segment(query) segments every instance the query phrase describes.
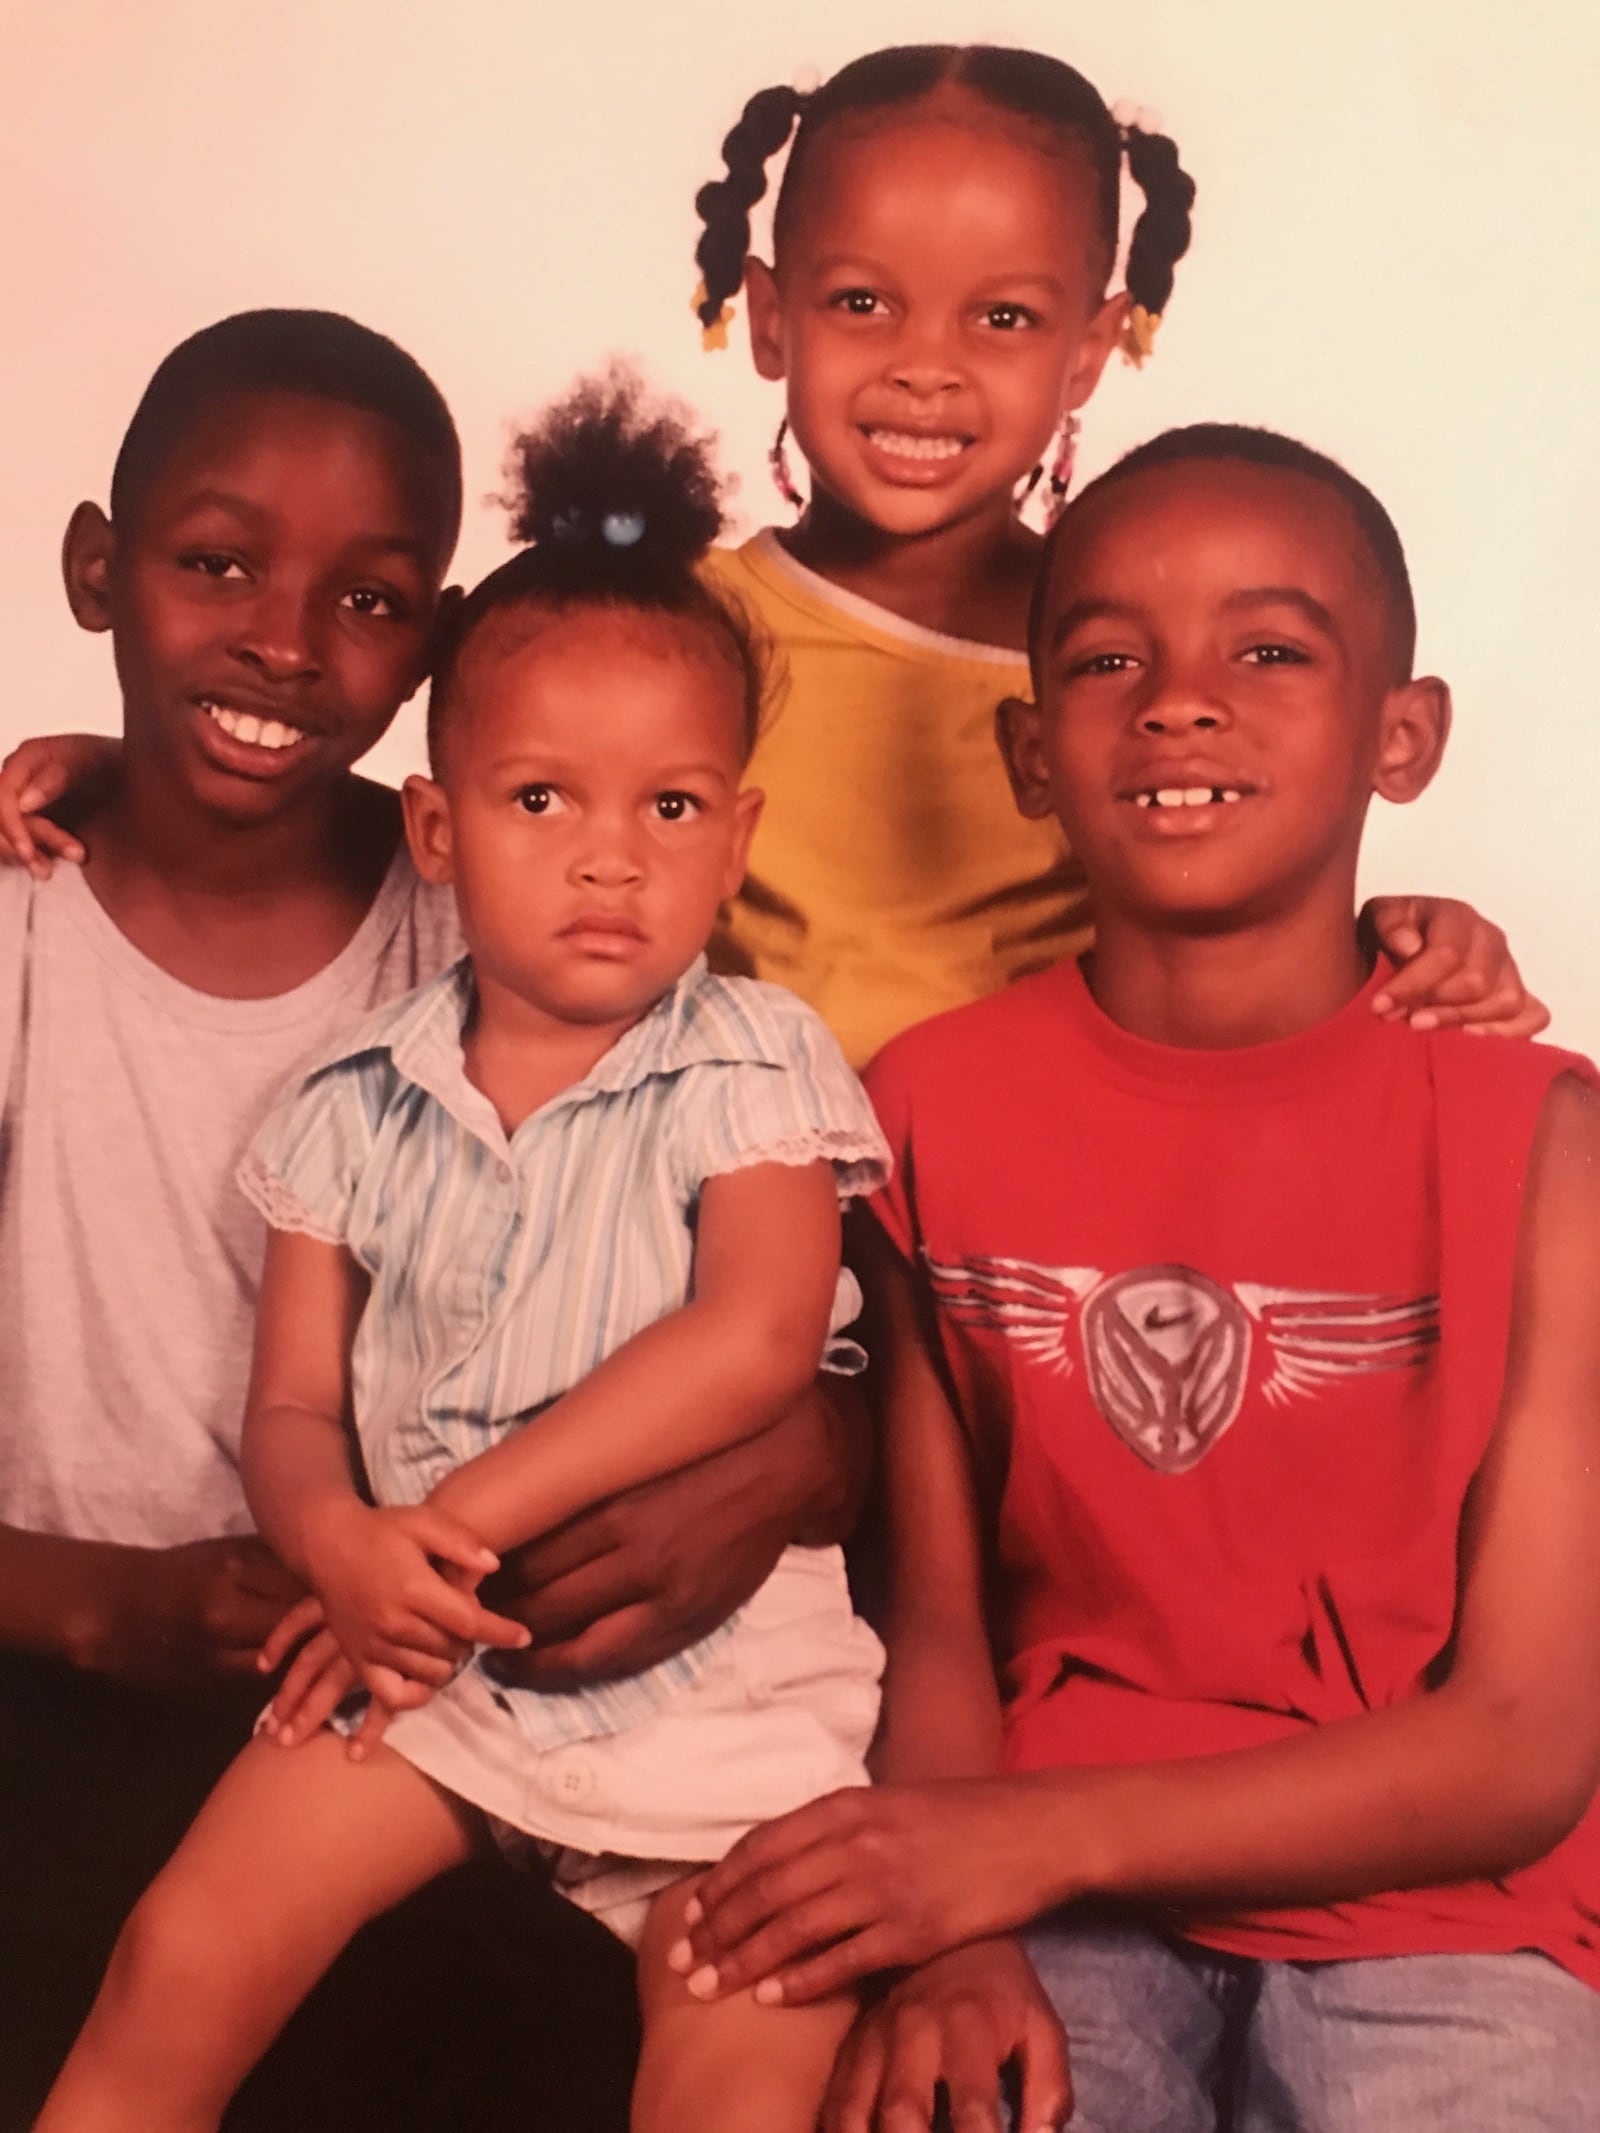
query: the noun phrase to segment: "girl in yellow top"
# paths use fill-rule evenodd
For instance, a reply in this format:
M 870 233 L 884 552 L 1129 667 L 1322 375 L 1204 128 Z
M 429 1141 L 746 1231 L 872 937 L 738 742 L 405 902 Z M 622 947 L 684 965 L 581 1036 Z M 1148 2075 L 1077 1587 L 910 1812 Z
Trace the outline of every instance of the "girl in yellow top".
M 709 346 L 724 345 L 732 295 L 743 286 L 757 371 L 786 385 L 787 413 L 771 458 L 781 490 L 799 505 L 783 456 L 788 434 L 810 470 L 810 495 L 796 523 L 715 557 L 715 579 L 753 612 L 785 659 L 789 692 L 761 739 L 752 773 L 768 795 L 745 886 L 728 911 L 716 950 L 723 968 L 784 982 L 818 1009 L 858 1065 L 901 1028 L 1080 951 L 1089 938 L 1082 879 L 1054 824 L 1023 820 L 1013 804 L 992 727 L 997 702 L 1029 688 L 1023 645 L 1041 538 L 1021 520 L 1019 502 L 1045 479 L 1052 504 L 1065 495 L 1077 418 L 1115 346 L 1143 361 L 1189 241 L 1193 186 L 1170 139 L 1136 122 L 1121 126 L 1085 77 L 1046 55 L 988 46 L 887 48 L 850 63 L 815 92 L 770 88 L 752 97 L 724 143 L 725 177 L 701 188 L 698 311 Z M 1393 1008 L 1536 1029 L 1548 1018 L 1525 998 L 1500 936 L 1463 907 L 1385 898 L 1373 918 L 1390 953 L 1416 962 L 1392 987 Z M 774 211 L 772 263 L 749 256 L 749 210 L 766 190 L 768 159 L 790 148 Z M 1146 199 L 1129 245 L 1123 290 L 1110 295 L 1123 159 Z

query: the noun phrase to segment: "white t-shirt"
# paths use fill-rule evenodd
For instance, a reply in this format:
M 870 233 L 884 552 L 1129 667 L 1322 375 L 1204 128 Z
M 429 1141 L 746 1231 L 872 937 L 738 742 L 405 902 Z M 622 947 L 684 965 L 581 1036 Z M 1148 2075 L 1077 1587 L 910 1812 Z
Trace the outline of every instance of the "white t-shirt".
M 74 866 L 59 866 L 43 885 L 18 870 L 0 870 L 0 1522 L 23 1529 L 157 1546 L 252 1529 L 238 1474 L 238 1447 L 266 1228 L 233 1181 L 239 1161 L 291 1069 L 358 1019 L 441 972 L 464 951 L 452 897 L 421 882 L 402 847 L 359 929 L 338 956 L 305 984 L 279 997 L 238 1001 L 195 992 L 143 956 L 114 925 Z

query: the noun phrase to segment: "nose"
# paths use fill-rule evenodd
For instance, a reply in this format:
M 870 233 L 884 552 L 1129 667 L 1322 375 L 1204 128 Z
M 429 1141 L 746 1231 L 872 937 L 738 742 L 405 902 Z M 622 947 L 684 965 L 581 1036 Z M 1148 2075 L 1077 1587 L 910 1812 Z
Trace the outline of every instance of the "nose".
M 1191 676 L 1157 674 L 1152 688 L 1136 710 L 1135 723 L 1138 732 L 1152 736 L 1181 736 L 1194 732 L 1213 732 L 1231 725 L 1231 713 L 1225 700 Z
M 584 839 L 574 863 L 575 881 L 586 887 L 614 890 L 636 886 L 644 877 L 641 833 L 633 820 L 596 815 L 589 818 L 589 836 Z
M 961 390 L 964 380 L 944 332 L 931 324 L 924 327 L 908 328 L 899 338 L 889 365 L 889 381 L 898 389 L 920 399 L 935 399 Z
M 241 661 L 274 680 L 292 680 L 320 673 L 323 657 L 318 611 L 309 588 L 265 586 L 241 617 L 233 651 Z

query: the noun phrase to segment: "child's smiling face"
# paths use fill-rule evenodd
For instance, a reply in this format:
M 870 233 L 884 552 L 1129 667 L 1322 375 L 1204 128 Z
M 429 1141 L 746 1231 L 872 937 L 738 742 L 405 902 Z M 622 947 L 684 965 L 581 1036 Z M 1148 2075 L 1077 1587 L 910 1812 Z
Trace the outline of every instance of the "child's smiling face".
M 476 632 L 454 681 L 437 782 L 413 778 L 406 787 L 408 825 L 420 869 L 432 879 L 452 881 L 478 978 L 561 1023 L 626 1026 L 672 985 L 705 946 L 722 901 L 738 888 L 762 796 L 741 786 L 746 750 L 745 678 L 703 624 L 611 606 L 580 606 L 557 612 L 528 606 L 496 613 Z
M 70 597 L 80 623 L 113 632 L 130 758 L 152 762 L 211 810 L 249 820 L 272 813 L 300 792 L 343 772 L 375 743 L 424 674 L 453 527 L 438 471 L 421 447 L 384 416 L 300 393 L 224 393 L 201 405 L 186 433 L 170 446 L 114 529 L 93 506 L 81 506 L 69 530 L 65 557 Z
M 1121 298 L 1104 301 L 1106 262 L 1088 157 L 1072 141 L 1056 142 L 965 92 L 949 91 L 919 107 L 863 123 L 838 120 L 813 144 L 785 230 L 775 273 L 752 261 L 749 284 L 752 341 L 762 376 L 787 379 L 789 423 L 820 488 L 859 517 L 887 534 L 922 534 L 993 508 L 1009 516 L 1013 488 L 1046 453 L 1063 414 L 1091 393 L 1121 321 Z
M 1018 801 L 1029 815 L 1056 814 L 1088 871 L 1099 912 L 1124 914 L 1162 930 L 1223 931 L 1281 916 L 1322 894 L 1350 913 L 1361 830 L 1371 794 L 1407 801 L 1422 791 L 1435 769 L 1449 720 L 1443 684 L 1406 679 L 1396 654 L 1395 602 L 1352 510 L 1330 485 L 1302 472 L 1216 457 L 1154 466 L 1113 481 L 1078 505 L 1059 537 L 1035 646 L 1042 709 L 1009 705 L 1004 729 Z

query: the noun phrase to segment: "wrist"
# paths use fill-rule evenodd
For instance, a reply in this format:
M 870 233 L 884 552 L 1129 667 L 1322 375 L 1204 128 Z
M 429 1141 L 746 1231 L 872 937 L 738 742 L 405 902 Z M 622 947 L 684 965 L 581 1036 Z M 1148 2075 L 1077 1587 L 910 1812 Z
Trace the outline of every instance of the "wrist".
M 137 1603 L 137 1575 L 151 1551 L 100 1543 L 78 1543 L 69 1554 L 59 1590 L 59 1605 L 52 1611 L 43 1642 L 57 1656 L 81 1673 L 116 1675 L 127 1639 L 123 1629 L 129 1612 Z
M 1037 1839 L 1030 1861 L 1037 1887 L 1030 1892 L 1037 1897 L 1036 1915 L 1076 1901 L 1114 1900 L 1127 1884 L 1117 1834 L 1117 1807 L 1124 1793 L 1125 1774 L 1113 1768 L 1097 1767 L 1030 1772 L 1004 1782 L 1023 1788 L 1025 1815 L 1036 1822 Z
M 846 1540 L 856 1524 L 866 1486 L 871 1435 L 863 1398 L 850 1380 L 822 1378 L 788 1412 L 779 1426 L 788 1429 L 793 1440 L 792 1464 L 785 1475 L 780 1461 L 769 1463 L 773 1479 L 789 1484 L 776 1511 L 787 1515 L 790 1538 L 803 1546 L 829 1546 Z
M 345 1553 L 350 1535 L 359 1529 L 372 1514 L 371 1509 L 353 1490 L 329 1490 L 310 1495 L 300 1505 L 280 1551 L 286 1564 L 314 1590 L 321 1591 L 326 1567 Z

